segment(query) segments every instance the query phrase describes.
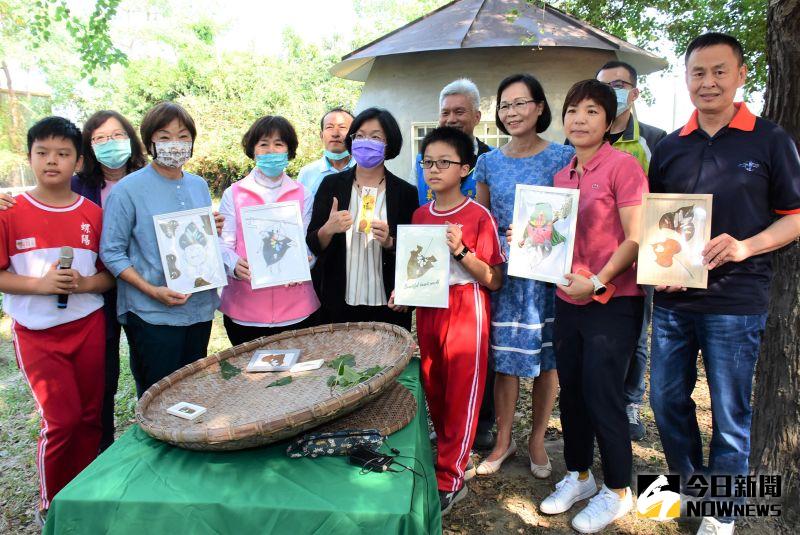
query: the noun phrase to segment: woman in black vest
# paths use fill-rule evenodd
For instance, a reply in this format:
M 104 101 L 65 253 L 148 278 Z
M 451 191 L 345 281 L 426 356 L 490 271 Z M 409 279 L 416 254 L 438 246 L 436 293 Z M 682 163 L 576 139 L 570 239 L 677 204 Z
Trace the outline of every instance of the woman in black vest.
M 402 145 L 402 136 L 397 122 L 387 110 L 373 107 L 363 111 L 353 120 L 345 143 L 356 162 L 355 167 L 325 178 L 316 193 L 312 216 L 307 235 L 308 246 L 319 259 L 314 273 L 321 303 L 329 322 L 379 321 L 398 325 L 410 330 L 412 313 L 391 311 L 386 304 L 394 287 L 396 235 L 397 224 L 410 224 L 413 212 L 418 206 L 416 188 L 387 171 L 384 161 L 398 156 Z

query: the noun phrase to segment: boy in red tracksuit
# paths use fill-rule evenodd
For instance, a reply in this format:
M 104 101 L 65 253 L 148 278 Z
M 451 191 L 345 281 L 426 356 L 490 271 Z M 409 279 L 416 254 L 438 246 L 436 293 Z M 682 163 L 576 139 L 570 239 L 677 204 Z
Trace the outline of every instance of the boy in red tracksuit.
M 450 269 L 449 307 L 445 309 L 421 307 L 417 309 L 417 331 L 421 357 L 422 378 L 430 414 L 437 435 L 438 447 L 436 470 L 442 513 L 447 514 L 454 503 L 464 498 L 467 491 L 464 478 L 476 429 L 487 369 L 490 313 L 489 291 L 498 290 L 502 283 L 501 264 L 505 262 L 495 222 L 488 210 L 461 193 L 461 184 L 470 172 L 473 144 L 471 138 L 459 130 L 441 126 L 429 133 L 421 143 L 422 165 L 426 182 L 435 195 L 435 200 L 417 209 L 412 218 L 412 224 L 448 224 L 447 243 L 452 254 Z M 390 306 L 395 307 L 392 296 Z
M 0 213 L 0 291 L 4 292 L 3 309 L 13 320 L 12 332 L 18 365 L 30 388 L 42 419 L 37 455 L 41 497 L 39 519 L 43 518 L 54 495 L 97 456 L 101 432 L 101 411 L 104 387 L 105 321 L 103 313 L 103 293 L 113 287 L 114 281 L 98 259 L 102 212 L 98 206 L 71 191 L 71 178 L 81 163 L 81 132 L 71 121 L 58 117 L 48 117 L 35 124 L 28 132 L 29 162 L 37 180 L 36 188 L 17 197 L 14 208 Z M 57 269 L 63 247 L 72 248 L 71 268 Z

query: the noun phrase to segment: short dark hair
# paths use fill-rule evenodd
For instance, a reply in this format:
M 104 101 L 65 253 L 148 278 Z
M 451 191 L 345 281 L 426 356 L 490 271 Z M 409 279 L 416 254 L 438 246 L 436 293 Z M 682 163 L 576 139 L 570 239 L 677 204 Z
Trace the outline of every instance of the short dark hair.
M 193 142 L 197 133 L 194 121 L 187 111 L 180 105 L 171 101 L 162 101 L 153 106 L 145 115 L 140 126 L 140 130 L 142 141 L 145 145 L 149 154 L 154 157 L 152 138 L 156 131 L 163 128 L 173 120 L 178 119 L 189 131 Z
M 564 120 L 567 110 L 570 106 L 576 106 L 581 102 L 585 100 L 592 100 L 604 109 L 606 116 L 606 127 L 610 126 L 613 122 L 616 116 L 617 104 L 616 96 L 611 87 L 606 84 L 595 79 L 589 79 L 577 82 L 569 89 L 565 98 L 562 110 L 562 121 Z M 605 137 L 608 138 L 609 134 L 607 131 Z
M 464 132 L 456 128 L 444 126 L 435 128 L 426 135 L 422 141 L 420 149 L 420 154 L 424 155 L 425 151 L 429 145 L 435 142 L 442 142 L 452 147 L 456 152 L 461 162 L 472 168 L 475 160 L 474 149 L 472 138 Z M 466 177 L 461 179 L 463 183 Z
M 688 64 L 688 60 L 692 53 L 696 50 L 717 45 L 725 45 L 730 47 L 737 58 L 739 67 L 744 64 L 744 52 L 741 43 L 734 37 L 727 34 L 715 32 L 710 32 L 701 35 L 693 39 L 687 47 L 685 54 L 685 64 Z
M 114 118 L 119 121 L 130 140 L 131 146 L 131 155 L 125 166 L 126 175 L 142 168 L 146 165 L 142 144 L 132 124 L 118 112 L 111 110 L 103 110 L 95 113 L 88 118 L 84 125 L 83 132 L 82 146 L 84 157 L 82 169 L 78 174 L 79 179 L 87 186 L 103 188 L 105 184 L 102 168 L 95 155 L 92 145 L 92 138 L 95 131 L 110 118 Z
M 82 156 L 81 137 L 81 130 L 73 123 L 65 118 L 57 116 L 48 116 L 35 123 L 27 132 L 27 145 L 28 155 L 30 158 L 32 147 L 34 142 L 57 137 L 65 138 L 72 142 L 76 150 L 77 157 Z
M 320 119 L 320 130 L 324 130 L 324 123 L 325 119 L 329 114 L 336 113 L 344 113 L 348 115 L 353 119 L 353 115 L 348 109 L 338 106 L 328 110 Z
M 275 134 L 288 145 L 288 159 L 291 160 L 295 158 L 298 145 L 298 140 L 296 132 L 293 126 L 287 119 L 282 116 L 274 115 L 267 115 L 255 121 L 244 135 L 241 143 L 246 155 L 251 159 L 255 159 L 254 148 L 263 137 Z
M 601 71 L 610 69 L 621 68 L 625 69 L 629 74 L 631 78 L 631 82 L 634 87 L 638 86 L 637 85 L 637 80 L 638 74 L 636 70 L 633 66 L 628 63 L 621 61 L 616 60 L 612 60 L 604 64 L 597 72 L 595 76 L 597 77 Z
M 402 135 L 398 124 L 396 120 L 388 110 L 377 107 L 372 107 L 364 110 L 355 117 L 351 125 L 345 140 L 345 144 L 348 151 L 352 151 L 352 137 L 366 121 L 373 119 L 377 119 L 383 130 L 386 137 L 386 142 L 385 159 L 390 160 L 394 158 L 399 154 L 402 147 Z
M 502 92 L 512 84 L 520 82 L 527 86 L 535 103 L 543 103 L 543 110 L 536 123 L 536 133 L 544 132 L 549 126 L 552 120 L 551 111 L 542 86 L 538 80 L 530 74 L 524 73 L 518 73 L 507 77 L 501 81 L 497 91 L 496 101 L 499 106 Z M 495 114 L 495 121 L 496 125 L 500 131 L 507 135 L 508 133 L 499 117 L 499 113 L 496 107 Z

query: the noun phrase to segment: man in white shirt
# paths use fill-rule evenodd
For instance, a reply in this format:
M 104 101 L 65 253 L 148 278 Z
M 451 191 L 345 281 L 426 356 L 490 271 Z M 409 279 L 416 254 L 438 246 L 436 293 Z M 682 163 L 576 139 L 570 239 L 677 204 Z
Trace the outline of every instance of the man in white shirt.
M 315 195 L 318 188 L 324 178 L 329 175 L 340 172 L 353 166 L 355 162 L 345 147 L 345 139 L 353 119 L 352 114 L 343 108 L 338 107 L 330 110 L 323 116 L 320 123 L 321 127 L 320 136 L 323 143 L 324 149 L 322 158 L 306 165 L 299 172 L 298 181 Z

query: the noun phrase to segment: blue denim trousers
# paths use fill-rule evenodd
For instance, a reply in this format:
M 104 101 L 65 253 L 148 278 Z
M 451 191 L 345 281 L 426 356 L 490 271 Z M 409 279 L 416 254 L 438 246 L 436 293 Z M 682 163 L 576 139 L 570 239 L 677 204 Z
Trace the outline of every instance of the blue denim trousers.
M 750 402 L 755 366 L 766 321 L 767 314 L 747 315 L 708 314 L 677 311 L 655 306 L 653 310 L 651 353 L 650 400 L 669 469 L 686 479 L 694 473 L 729 475 L 748 474 L 752 409 Z M 695 412 L 695 404 L 691 397 L 697 378 L 697 350 L 701 350 L 710 392 L 713 424 L 708 467 L 703 464 L 702 443 Z

